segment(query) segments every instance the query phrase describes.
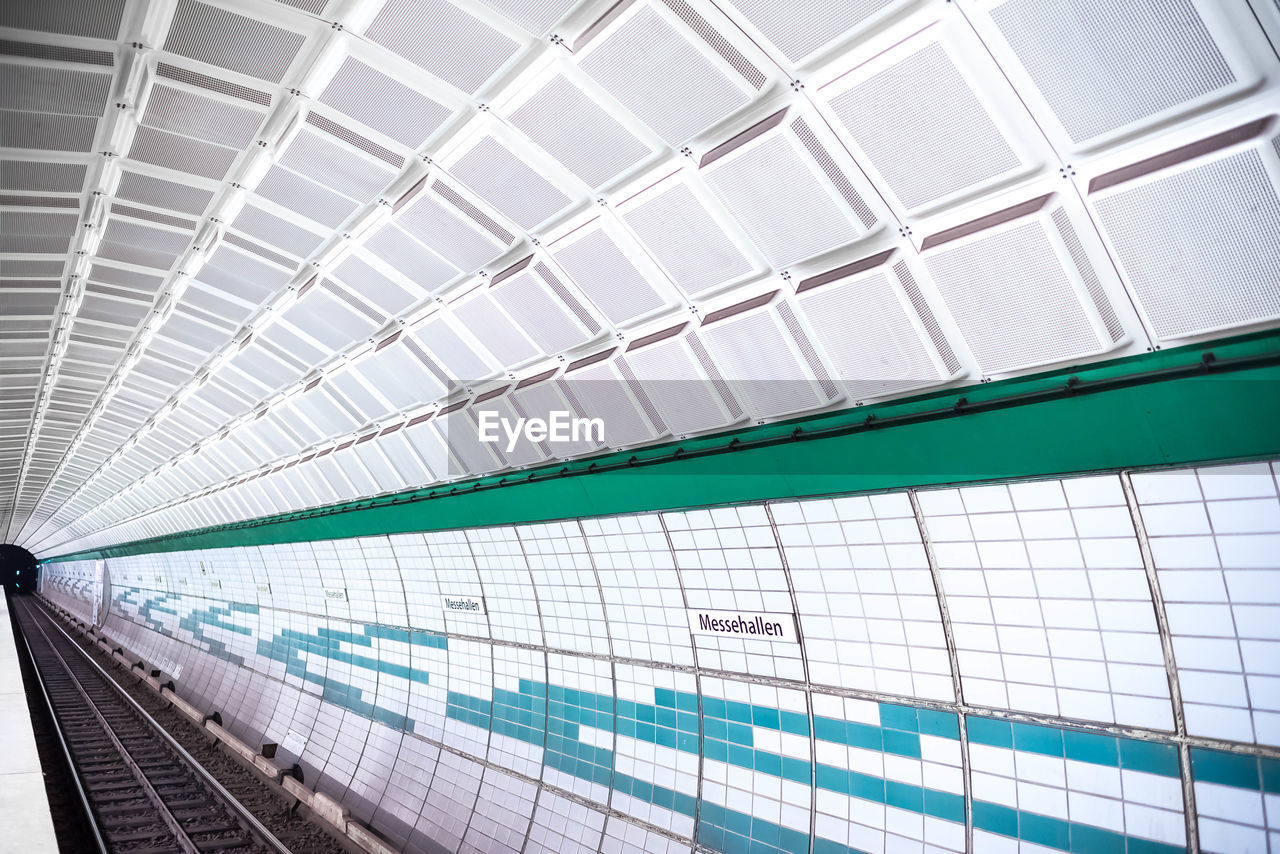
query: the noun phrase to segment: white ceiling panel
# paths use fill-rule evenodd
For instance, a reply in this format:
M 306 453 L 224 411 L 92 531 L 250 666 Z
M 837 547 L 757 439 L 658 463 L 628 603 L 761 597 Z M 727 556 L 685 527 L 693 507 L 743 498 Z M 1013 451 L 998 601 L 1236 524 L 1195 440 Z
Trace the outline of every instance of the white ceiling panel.
M 46 553 L 423 485 L 1105 359 L 1280 326 L 1280 65 L 1268 37 L 1280 32 L 1280 9 L 1250 0 L 844 0 L 341 0 L 52 0 L 1 4 L 0 159 L 0 536 Z M 568 411 L 607 422 L 604 442 L 523 443 L 508 453 L 476 441 L 476 412 L 485 405 L 514 418 Z

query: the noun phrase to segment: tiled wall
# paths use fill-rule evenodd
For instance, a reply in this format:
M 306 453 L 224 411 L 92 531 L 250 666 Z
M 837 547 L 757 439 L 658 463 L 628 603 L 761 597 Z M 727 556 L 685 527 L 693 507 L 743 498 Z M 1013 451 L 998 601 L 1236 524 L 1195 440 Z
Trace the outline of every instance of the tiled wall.
M 223 717 L 249 743 L 276 742 L 285 761 L 299 760 L 308 784 L 334 795 L 394 842 L 414 851 L 901 852 L 983 851 L 1162 852 L 1187 850 L 1280 853 L 1280 463 L 1096 476 L 499 527 L 111 559 L 108 635 L 175 678 L 180 694 Z M 45 566 L 43 595 L 92 620 L 98 566 L 86 561 Z M 777 622 L 783 633 L 740 637 L 706 633 L 696 616 L 708 610 Z

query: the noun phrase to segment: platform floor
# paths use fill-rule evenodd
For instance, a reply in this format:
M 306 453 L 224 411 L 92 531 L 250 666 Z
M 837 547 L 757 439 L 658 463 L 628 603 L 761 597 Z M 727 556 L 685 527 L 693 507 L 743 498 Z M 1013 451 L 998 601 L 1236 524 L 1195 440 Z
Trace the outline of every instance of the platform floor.
M 0 829 L 0 851 L 21 851 L 33 854 L 56 854 L 58 848 L 45 790 L 43 773 L 32 730 L 6 598 L 0 594 Z

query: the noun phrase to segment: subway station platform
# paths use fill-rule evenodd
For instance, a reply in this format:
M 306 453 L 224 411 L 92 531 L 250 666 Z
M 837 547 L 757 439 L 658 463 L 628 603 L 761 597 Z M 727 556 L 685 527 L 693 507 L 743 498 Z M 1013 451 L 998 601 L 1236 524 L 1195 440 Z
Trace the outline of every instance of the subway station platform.
M 0 598 L 0 829 L 0 851 L 18 851 L 41 854 L 58 850 L 44 784 L 44 777 L 32 729 L 6 598 Z

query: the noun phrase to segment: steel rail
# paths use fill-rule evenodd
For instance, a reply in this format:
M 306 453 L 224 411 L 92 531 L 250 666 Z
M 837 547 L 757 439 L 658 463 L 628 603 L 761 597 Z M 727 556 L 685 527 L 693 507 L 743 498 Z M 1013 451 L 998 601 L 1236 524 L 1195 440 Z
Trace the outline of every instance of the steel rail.
M 63 732 L 62 722 L 57 716 L 45 682 L 45 678 L 36 663 L 36 658 L 24 632 L 21 638 L 42 696 L 60 746 L 63 759 L 68 769 L 78 797 L 79 804 L 84 813 L 97 850 L 101 854 L 109 854 L 109 849 L 101 833 L 97 820 L 80 775 Z
M 196 775 L 248 828 L 267 847 L 276 854 L 292 854 L 291 850 L 280 841 L 258 818 L 233 795 L 209 772 L 132 697 L 115 680 L 105 669 L 94 660 L 56 620 L 41 607 L 28 607 L 28 613 L 35 612 L 72 644 L 80 655 L 116 693 Z M 41 626 L 36 625 L 37 629 L 48 637 Z M 72 674 L 73 680 L 80 686 L 79 679 Z M 54 653 L 62 660 L 61 655 L 55 648 Z M 184 839 L 186 834 L 180 833 L 179 838 Z M 38 623 L 40 618 L 33 620 Z

